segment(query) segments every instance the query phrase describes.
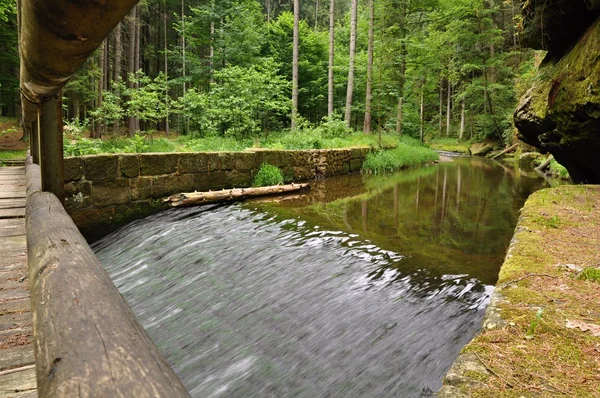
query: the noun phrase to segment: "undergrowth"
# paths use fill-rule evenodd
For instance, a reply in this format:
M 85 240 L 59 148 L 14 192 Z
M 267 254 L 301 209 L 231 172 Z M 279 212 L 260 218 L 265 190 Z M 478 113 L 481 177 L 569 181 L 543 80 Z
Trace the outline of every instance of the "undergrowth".
M 255 177 L 252 185 L 255 187 L 260 187 L 278 185 L 283 183 L 283 176 L 279 168 L 275 166 L 265 163 L 263 163 L 260 168 Z
M 436 152 L 429 148 L 418 144 L 418 141 L 414 142 L 403 141 L 399 143 L 395 149 L 377 152 L 368 154 L 363 165 L 363 171 L 369 173 L 378 174 L 388 172 L 392 172 L 404 168 L 411 167 L 439 160 L 439 156 Z

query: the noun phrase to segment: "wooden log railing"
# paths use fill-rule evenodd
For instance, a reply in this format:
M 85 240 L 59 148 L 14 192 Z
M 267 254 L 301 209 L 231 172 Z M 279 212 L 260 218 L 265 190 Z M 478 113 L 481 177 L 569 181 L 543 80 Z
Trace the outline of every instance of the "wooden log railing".
M 51 193 L 40 191 L 39 166 L 28 159 L 27 173 L 28 189 L 26 219 L 28 260 L 31 295 L 38 395 L 44 397 L 81 396 L 116 397 L 189 397 L 187 391 L 137 320 L 95 255 L 64 209 L 60 201 Z

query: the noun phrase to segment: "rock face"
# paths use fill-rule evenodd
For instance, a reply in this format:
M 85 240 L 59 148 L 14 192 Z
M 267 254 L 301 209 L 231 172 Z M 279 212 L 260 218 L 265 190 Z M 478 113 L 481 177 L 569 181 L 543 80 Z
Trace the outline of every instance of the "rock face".
M 539 76 L 533 87 L 522 98 L 515 113 L 515 124 L 523 141 L 553 154 L 557 161 L 566 167 L 574 181 L 595 184 L 600 182 L 600 0 L 528 0 L 523 2 L 524 27 L 525 31 L 524 40 L 530 47 L 547 49 L 549 53 L 540 68 Z

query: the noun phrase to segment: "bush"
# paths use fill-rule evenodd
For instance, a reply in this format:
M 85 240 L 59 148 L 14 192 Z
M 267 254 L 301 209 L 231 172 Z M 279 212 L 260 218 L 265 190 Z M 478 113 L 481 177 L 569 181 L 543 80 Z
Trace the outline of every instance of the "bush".
M 403 168 L 415 166 L 434 161 L 439 159 L 439 155 L 435 151 L 423 146 L 417 146 L 400 143 L 396 149 L 384 151 L 368 154 L 363 165 L 363 171 L 376 174 L 395 171 Z
M 279 168 L 275 166 L 265 163 L 264 162 L 256 175 L 254 179 L 253 186 L 256 187 L 262 187 L 267 186 L 278 185 L 283 183 L 283 176 Z

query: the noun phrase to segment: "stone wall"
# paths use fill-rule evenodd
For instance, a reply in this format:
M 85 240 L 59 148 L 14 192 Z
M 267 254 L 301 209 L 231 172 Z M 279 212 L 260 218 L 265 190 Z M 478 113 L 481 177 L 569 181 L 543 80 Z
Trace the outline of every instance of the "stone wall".
M 280 167 L 286 182 L 298 182 L 359 171 L 370 148 L 310 150 L 305 151 L 257 150 L 238 152 L 168 153 L 99 155 L 65 158 L 66 208 L 84 235 L 92 240 L 129 221 L 164 208 L 160 199 L 175 193 L 215 190 L 250 186 L 257 171 L 264 162 Z

